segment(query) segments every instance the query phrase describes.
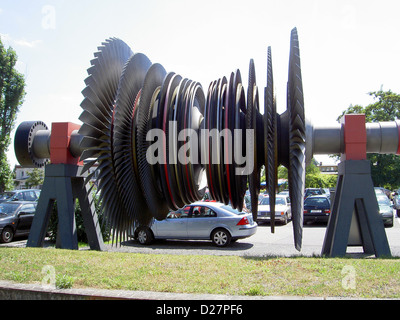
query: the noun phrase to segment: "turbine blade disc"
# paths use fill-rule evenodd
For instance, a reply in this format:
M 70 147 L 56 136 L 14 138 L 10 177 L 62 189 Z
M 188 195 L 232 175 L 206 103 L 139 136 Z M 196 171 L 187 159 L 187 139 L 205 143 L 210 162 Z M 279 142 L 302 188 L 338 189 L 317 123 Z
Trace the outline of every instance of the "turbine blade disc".
M 267 87 L 265 88 L 264 109 L 264 141 L 265 163 L 265 167 L 266 179 L 269 197 L 271 217 L 271 232 L 274 233 L 275 229 L 275 207 L 277 180 L 277 120 L 276 107 L 274 95 L 272 61 L 271 47 L 268 48 L 267 80 Z
M 287 107 L 289 114 L 289 192 L 291 201 L 295 248 L 300 252 L 302 245 L 303 223 L 304 194 L 305 180 L 305 159 L 306 161 L 305 150 L 306 143 L 305 134 L 306 130 L 305 125 L 305 119 L 304 104 L 302 80 L 299 44 L 297 30 L 295 27 L 291 33 L 289 72 L 287 90 Z
M 145 199 L 150 211 L 156 219 L 161 220 L 165 219 L 169 211 L 164 195 L 158 182 L 158 178 L 160 174 L 158 165 L 151 165 L 147 158 L 147 153 L 150 143 L 146 138 L 148 132 L 152 127 L 152 115 L 155 113 L 153 109 L 157 107 L 159 103 L 159 90 L 167 73 L 161 65 L 156 63 L 151 66 L 146 75 L 141 93 L 140 101 L 137 107 L 137 158 L 140 181 Z
M 134 159 L 137 155 L 134 141 L 133 128 L 133 120 L 138 102 L 137 98 L 142 87 L 147 72 L 151 65 L 150 61 L 144 54 L 138 53 L 131 56 L 125 65 L 119 83 L 118 92 L 116 100 L 114 116 L 113 148 L 115 175 L 119 193 L 127 212 L 129 219 L 126 223 L 132 221 L 140 225 L 149 225 L 152 219 L 152 215 L 145 201 L 142 196 L 142 192 L 137 174 L 134 167 Z
M 89 154 L 93 155 L 99 164 L 98 168 L 99 172 L 97 183 L 99 185 L 100 195 L 99 199 L 102 201 L 102 209 L 106 219 L 113 230 L 113 240 L 115 230 L 119 230 L 124 233 L 130 229 L 126 222 L 127 213 L 119 194 L 114 171 L 112 148 L 113 116 L 115 100 L 117 95 L 119 80 L 124 66 L 126 62 L 132 54 L 131 48 L 121 40 L 113 38 L 106 40 L 98 49 L 100 50 L 95 54 L 95 58 L 91 61 L 92 67 L 88 69 L 89 76 L 85 82 L 87 86 L 82 92 L 84 99 L 81 105 L 83 111 L 80 118 L 84 124 L 81 129 L 80 133 L 84 136 L 80 145 L 90 147 L 90 153 L 86 152 L 83 153 L 85 159 Z M 104 136 L 99 137 L 99 131 L 104 131 Z M 115 216 L 115 212 L 118 212 L 118 216 Z M 94 165 L 95 161 L 90 162 Z
M 256 81 L 254 61 L 251 59 L 249 69 L 249 79 L 247 97 L 246 124 L 246 130 L 252 130 L 253 134 L 253 139 L 249 139 L 246 143 L 250 145 L 249 146 L 246 151 L 247 157 L 247 163 L 253 162 L 253 170 L 248 176 L 250 193 L 251 197 L 251 205 L 253 217 L 254 221 L 257 219 L 258 205 L 258 199 L 260 188 L 260 169 L 258 161 L 257 150 L 257 130 L 257 115 L 259 108 L 259 102 L 258 89 L 256 85 Z

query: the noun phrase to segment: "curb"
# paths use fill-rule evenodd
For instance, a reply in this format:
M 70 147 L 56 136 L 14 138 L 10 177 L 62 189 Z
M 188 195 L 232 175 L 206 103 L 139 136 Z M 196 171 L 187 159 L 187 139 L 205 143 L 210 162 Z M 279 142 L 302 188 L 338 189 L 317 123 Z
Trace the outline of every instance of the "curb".
M 228 301 L 259 300 L 327 300 L 332 298 L 312 297 L 276 296 L 244 296 L 204 294 L 167 293 L 159 292 L 139 291 L 117 290 L 93 289 L 56 289 L 49 286 L 48 287 L 37 284 L 22 284 L 5 281 L 0 281 L 0 300 L 150 300 L 154 301 L 161 300 L 168 301 L 179 300 L 197 300 L 201 301 L 220 300 Z

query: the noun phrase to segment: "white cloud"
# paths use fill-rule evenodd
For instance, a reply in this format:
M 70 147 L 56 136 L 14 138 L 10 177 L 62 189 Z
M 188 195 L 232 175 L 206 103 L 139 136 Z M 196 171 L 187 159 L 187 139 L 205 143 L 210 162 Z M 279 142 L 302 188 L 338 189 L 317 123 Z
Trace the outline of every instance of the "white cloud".
M 15 45 L 24 47 L 33 48 L 37 46 L 38 44 L 42 43 L 42 40 L 37 40 L 29 41 L 23 38 L 23 39 L 13 41 Z
M 0 14 L 2 14 L 3 13 L 3 9 L 1 7 L 0 9 Z
M 18 46 L 22 47 L 33 48 L 42 43 L 42 40 L 37 40 L 29 41 L 24 38 L 20 39 L 16 39 L 12 38 L 9 34 L 4 34 L 0 33 L 0 37 L 3 43 L 3 44 L 7 44 L 11 46 Z

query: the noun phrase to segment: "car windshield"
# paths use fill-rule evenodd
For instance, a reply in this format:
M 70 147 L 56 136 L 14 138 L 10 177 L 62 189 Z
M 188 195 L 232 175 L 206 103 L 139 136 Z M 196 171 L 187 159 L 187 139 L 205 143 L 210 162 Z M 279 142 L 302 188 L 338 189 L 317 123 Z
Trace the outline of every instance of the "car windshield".
M 1 203 L 0 206 L 0 214 L 3 215 L 11 215 L 15 212 L 19 205 L 20 204 L 14 203 Z
M 284 198 L 280 197 L 276 197 L 275 204 L 278 205 L 285 205 L 285 201 Z M 260 201 L 260 205 L 270 205 L 269 201 L 269 197 L 265 197 Z
M 6 192 L 0 195 L 0 200 L 7 200 L 11 199 L 14 195 L 16 193 L 10 192 Z
M 232 207 L 227 205 L 223 205 L 222 207 L 221 205 L 221 208 L 226 210 L 232 213 L 239 215 L 245 214 L 244 212 L 240 212 L 236 209 L 232 208 Z

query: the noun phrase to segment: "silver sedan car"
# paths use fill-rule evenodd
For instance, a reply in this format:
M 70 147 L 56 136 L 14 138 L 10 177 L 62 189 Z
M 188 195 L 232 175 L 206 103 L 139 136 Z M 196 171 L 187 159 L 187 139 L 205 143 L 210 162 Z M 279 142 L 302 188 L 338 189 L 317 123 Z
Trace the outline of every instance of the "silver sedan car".
M 174 212 L 170 212 L 165 220 L 159 221 L 155 220 L 151 227 L 145 226 L 138 227 L 135 231 L 134 236 L 140 244 L 149 244 L 155 239 L 174 239 L 197 240 L 211 240 L 217 247 L 224 247 L 237 240 L 249 237 L 256 233 L 257 229 L 257 223 L 253 221 L 252 215 L 247 213 L 237 211 L 230 206 L 215 202 L 196 202 L 181 209 Z

